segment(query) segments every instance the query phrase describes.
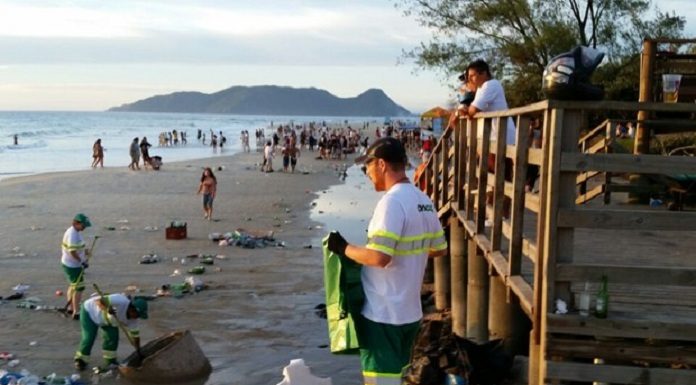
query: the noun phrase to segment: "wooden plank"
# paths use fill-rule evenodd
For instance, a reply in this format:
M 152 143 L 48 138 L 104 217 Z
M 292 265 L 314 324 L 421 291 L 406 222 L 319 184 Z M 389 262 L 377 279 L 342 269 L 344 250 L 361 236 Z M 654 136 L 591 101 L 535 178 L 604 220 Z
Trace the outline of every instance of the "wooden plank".
M 504 255 L 498 250 L 494 250 L 486 254 L 486 257 L 491 265 L 496 274 L 503 277 L 503 283 L 505 280 L 508 276 L 508 269 L 509 271 L 508 263 Z
M 607 186 L 608 192 L 629 193 L 662 193 L 667 191 L 667 187 L 663 185 L 631 184 L 611 184 Z
M 515 293 L 524 312 L 532 319 L 534 313 L 533 300 L 533 290 L 531 286 L 526 282 L 522 276 L 515 275 L 517 276 L 510 276 L 508 279 L 508 284 L 513 293 Z
M 537 248 L 534 241 L 526 238 L 522 238 L 522 254 L 526 256 L 532 263 L 536 263 L 537 252 Z M 503 230 L 503 234 L 507 239 L 511 239 L 512 230 L 509 221 L 504 221 L 502 226 Z
M 598 171 L 588 171 L 590 172 L 580 173 L 576 178 L 576 183 L 578 184 L 583 183 L 588 181 L 595 176 L 604 174 Z
M 696 106 L 692 103 L 668 103 L 646 102 L 624 102 L 604 100 L 602 101 L 573 101 L 547 100 L 548 107 L 552 109 L 560 109 L 588 111 L 592 110 L 599 111 L 628 111 L 633 112 L 642 111 L 679 112 L 692 112 L 696 113 Z M 491 113 L 487 113 L 484 117 L 493 117 Z
M 693 173 L 696 168 L 696 161 L 693 157 L 681 156 L 668 156 L 643 154 L 639 155 L 627 154 L 591 154 L 571 153 L 565 152 L 561 154 L 561 171 L 578 172 L 595 171 L 619 173 L 662 174 L 669 175 Z
M 476 198 L 477 211 L 476 220 L 477 233 L 480 233 L 484 231 L 485 223 L 485 217 L 486 193 L 488 172 L 487 167 L 487 161 L 489 153 L 490 144 L 491 122 L 489 119 L 477 119 L 477 125 L 483 125 L 482 133 L 482 137 L 480 153 L 481 153 L 481 160 L 478 164 L 478 195 Z
M 466 124 L 462 125 L 460 121 L 457 138 L 458 148 L 456 163 L 458 167 L 456 172 L 458 176 L 456 185 L 457 191 L 456 198 L 459 202 L 456 208 L 457 211 L 465 209 L 465 198 L 466 196 L 463 189 L 466 180 L 467 166 L 467 156 L 468 152 L 467 143 L 468 143 L 467 138 L 468 138 Z
M 603 195 L 607 187 L 603 184 L 596 186 L 592 189 L 584 194 L 579 195 L 575 200 L 575 204 L 583 204 L 590 201 L 598 196 Z
M 490 219 L 492 220 L 491 237 L 492 250 L 500 250 L 501 240 L 502 223 L 504 214 L 505 197 L 504 190 L 506 169 L 505 171 L 505 154 L 507 123 L 507 119 L 498 119 L 494 121 L 497 125 L 496 140 L 495 146 L 496 152 L 494 172 L 493 182 L 494 180 L 493 199 L 493 215 Z
M 499 111 L 491 112 L 480 112 L 475 115 L 475 118 L 486 118 L 509 117 L 513 117 L 519 115 L 523 115 L 542 112 L 548 108 L 550 102 L 549 100 L 545 100 L 539 102 L 527 105 L 526 106 Z
M 601 382 L 615 384 L 664 385 L 662 384 L 683 385 L 691 385 L 696 384 L 696 370 L 673 369 L 647 368 L 632 366 L 604 365 L 600 365 L 566 362 L 556 362 L 548 361 L 546 364 L 548 369 L 546 375 L 547 380 L 557 379 L 557 380 L 591 382 Z
M 618 361 L 622 362 L 637 361 L 666 365 L 675 364 L 696 366 L 696 346 L 674 342 L 663 344 L 649 344 L 642 340 L 632 340 L 628 339 L 612 340 L 578 339 L 551 336 L 547 352 L 551 356 L 559 356 L 565 359 L 591 359 L 599 357 L 608 361 Z
M 525 186 L 527 170 L 527 158 L 529 143 L 529 139 L 528 130 L 530 126 L 530 122 L 528 118 L 519 117 L 516 123 L 517 127 L 516 138 L 516 142 L 518 151 L 513 159 L 513 174 L 510 215 L 510 220 L 511 230 L 508 238 L 510 242 L 508 250 L 509 269 L 507 273 L 508 276 L 518 276 L 521 272 L 521 258 L 523 251 L 523 238 L 522 240 L 524 221 L 525 195 Z
M 543 150 L 539 148 L 529 148 L 528 151 L 528 163 L 531 164 L 541 166 L 543 160 L 544 154 Z
M 609 119 L 605 119 L 605 120 L 593 129 L 579 138 L 579 143 L 586 142 L 593 137 L 601 132 L 603 135 L 605 131 L 607 126 L 611 120 Z
M 696 322 L 667 322 L 635 319 L 635 315 L 629 314 L 622 316 L 615 312 L 610 311 L 608 318 L 604 319 L 567 314 L 563 315 L 547 314 L 546 318 L 548 327 L 547 332 L 552 333 L 601 337 L 614 337 L 648 339 L 658 339 L 682 341 L 696 341 Z
M 621 283 L 641 285 L 647 286 L 651 285 L 696 286 L 696 268 L 680 267 L 671 268 L 658 266 L 613 265 L 587 264 L 575 264 L 558 264 L 556 270 L 557 279 L 561 280 L 585 282 L 586 281 L 595 281 L 603 275 L 607 275 L 610 283 Z
M 468 238 L 472 238 L 473 239 L 476 235 L 476 226 L 474 221 L 466 219 L 468 220 L 466 220 L 462 222 L 464 227 L 467 232 Z
M 448 216 L 449 212 L 451 209 L 451 204 L 452 203 L 448 202 L 438 209 L 438 218 L 442 219 Z
M 468 138 L 466 175 L 465 214 L 467 220 L 474 220 L 474 213 L 475 197 L 473 193 L 475 191 L 474 187 L 477 183 L 476 178 L 476 164 L 477 142 L 476 138 L 477 134 L 477 125 L 475 120 L 471 119 L 467 120 L 468 128 Z
M 572 209 L 564 208 L 558 210 L 558 227 L 567 228 L 583 228 L 625 230 L 683 231 L 696 231 L 696 212 L 687 212 L 643 210 L 592 209 L 580 208 Z
M 607 146 L 611 145 L 611 142 L 603 138 L 596 143 L 593 144 L 589 147 L 585 149 L 584 153 L 594 154 L 595 153 L 605 153 L 606 151 Z
M 449 144 L 449 140 L 445 140 L 441 140 L 444 142 L 442 149 L 442 165 L 441 163 L 442 170 L 442 179 L 445 181 L 449 181 L 450 171 L 449 167 L 450 165 L 448 156 L 450 148 Z M 445 185 L 441 192 L 441 196 L 440 203 L 441 205 L 449 201 L 449 189 Z

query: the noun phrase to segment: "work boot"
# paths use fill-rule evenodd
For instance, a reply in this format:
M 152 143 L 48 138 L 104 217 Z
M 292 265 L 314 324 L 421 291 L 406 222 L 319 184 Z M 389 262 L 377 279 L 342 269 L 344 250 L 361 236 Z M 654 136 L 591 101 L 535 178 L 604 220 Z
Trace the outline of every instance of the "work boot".
M 83 360 L 79 358 L 76 358 L 74 361 L 74 365 L 75 367 L 78 371 L 82 371 L 86 369 L 87 365 L 87 363 Z

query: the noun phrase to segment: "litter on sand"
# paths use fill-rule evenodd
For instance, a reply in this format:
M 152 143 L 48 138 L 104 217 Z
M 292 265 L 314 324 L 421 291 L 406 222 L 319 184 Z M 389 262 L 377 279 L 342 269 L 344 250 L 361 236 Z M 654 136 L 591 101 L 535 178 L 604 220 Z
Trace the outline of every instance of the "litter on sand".
M 310 370 L 306 365 L 303 359 L 293 359 L 283 370 L 284 380 L 276 385 L 331 385 L 332 383 L 331 378 L 321 378 L 313 375 Z

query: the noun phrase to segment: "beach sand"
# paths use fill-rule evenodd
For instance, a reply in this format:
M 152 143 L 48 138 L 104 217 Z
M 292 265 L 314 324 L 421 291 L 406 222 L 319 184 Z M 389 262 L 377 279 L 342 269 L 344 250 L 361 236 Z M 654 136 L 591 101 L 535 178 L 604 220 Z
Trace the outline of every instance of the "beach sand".
M 226 260 L 216 260 L 201 277 L 211 289 L 180 298 L 162 297 L 150 302 L 149 320 L 140 322 L 143 343 L 174 330 L 190 329 L 214 368 L 206 384 L 275 384 L 283 380 L 282 369 L 291 359 L 302 358 L 317 376 L 332 377 L 334 385 L 361 383 L 359 358 L 355 356 L 336 356 L 329 353 L 326 321 L 316 316 L 313 308 L 324 301 L 320 239 L 329 231 L 309 218 L 311 202 L 331 185 L 339 182 L 334 167 L 351 161 L 314 160 L 317 153 L 303 151 L 297 170 L 312 170 L 309 175 L 278 173 L 280 158 L 275 157 L 275 173 L 263 174 L 254 166 L 262 160 L 261 153 L 239 154 L 234 156 L 167 164 L 159 171 L 131 171 L 124 167 L 38 175 L 0 181 L 0 295 L 10 295 L 15 285 L 22 283 L 32 286 L 25 295 L 40 298 L 44 305 L 64 306 L 65 297 L 56 297 L 56 290 L 66 290 L 66 282 L 60 267 L 60 244 L 62 236 L 76 212 L 85 212 L 94 225 L 83 233 L 88 246 L 95 235 L 101 235 L 86 275 L 87 296 L 93 292 L 91 285 L 96 282 L 106 292 L 123 292 L 130 284 L 139 287 L 143 294 L 152 294 L 163 284 L 181 283 L 196 260 L 182 266 L 180 260 L 190 254 L 223 254 Z M 14 370 L 25 368 L 35 375 L 44 376 L 54 372 L 61 376 L 73 373 L 73 356 L 80 338 L 79 324 L 52 312 L 16 308 L 17 301 L 6 301 L 0 307 L 0 350 L 15 354 L 21 362 Z M 238 228 L 273 230 L 277 240 L 285 242 L 285 248 L 246 249 L 234 246 L 222 247 L 208 239 L 208 233 L 233 231 Z M 201 196 L 195 195 L 204 166 L 214 167 L 218 182 L 218 195 L 215 201 L 214 222 L 203 219 Z M 164 228 L 173 220 L 187 221 L 188 239 L 166 241 Z M 101 335 L 93 348 L 90 365 L 101 365 Z M 143 254 L 158 253 L 161 263 L 144 265 L 138 263 Z M 133 351 L 122 335 L 118 353 L 122 360 Z M 126 383 L 123 379 L 102 379 L 101 384 Z M 183 276 L 169 277 L 176 268 Z M 147 226 L 157 226 L 157 231 L 144 231 Z M 0 360 L 0 369 L 8 368 Z

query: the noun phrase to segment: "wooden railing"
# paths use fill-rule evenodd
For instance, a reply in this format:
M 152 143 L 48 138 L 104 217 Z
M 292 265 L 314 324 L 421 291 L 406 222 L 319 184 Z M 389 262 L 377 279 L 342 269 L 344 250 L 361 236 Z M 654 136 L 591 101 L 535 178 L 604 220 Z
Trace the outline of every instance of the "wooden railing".
M 696 213 L 626 205 L 576 205 L 584 200 L 576 185 L 583 175 L 636 173 L 675 174 L 695 172 L 695 158 L 623 154 L 599 151 L 584 153 L 578 145 L 581 131 L 589 129 L 586 121 L 587 113 L 600 114 L 604 111 L 680 111 L 696 112 L 696 106 L 673 104 L 545 101 L 524 107 L 492 113 L 479 113 L 475 119 L 462 119 L 456 128 L 445 130 L 419 179 L 438 208 L 439 217 L 450 224 L 450 257 L 437 263 L 435 274 L 436 306 L 441 309 L 452 306 L 453 331 L 480 342 L 495 337 L 518 339 L 525 336 L 530 320 L 529 384 L 539 384 L 548 381 L 602 381 L 616 383 L 696 383 L 696 370 L 639 367 L 632 363 L 638 361 L 654 365 L 696 363 L 696 350 L 687 346 L 696 340 L 696 296 L 690 294 L 696 284 L 696 261 L 690 261 L 696 241 L 690 232 L 696 231 Z M 596 292 L 601 275 L 608 275 L 612 299 L 609 319 L 580 317 L 575 310 L 575 298 L 588 281 L 592 292 Z M 542 117 L 542 149 L 528 148 L 529 120 L 534 117 Z M 539 166 L 539 190 L 537 194 L 524 189 L 528 166 Z M 515 144 L 505 144 L 508 117 L 513 119 L 517 128 Z M 562 300 L 571 308 L 569 314 L 556 314 L 556 300 Z M 662 347 L 652 351 L 644 339 L 657 339 Z M 604 358 L 606 365 L 592 365 L 592 358 Z M 496 155 L 490 170 L 488 166 L 489 154 Z M 595 130 L 612 130 L 609 123 Z

